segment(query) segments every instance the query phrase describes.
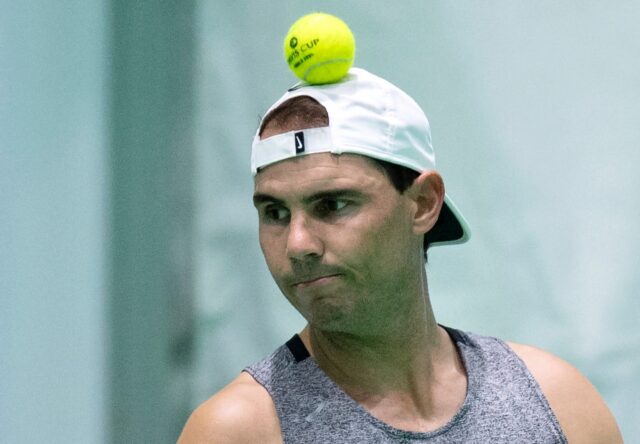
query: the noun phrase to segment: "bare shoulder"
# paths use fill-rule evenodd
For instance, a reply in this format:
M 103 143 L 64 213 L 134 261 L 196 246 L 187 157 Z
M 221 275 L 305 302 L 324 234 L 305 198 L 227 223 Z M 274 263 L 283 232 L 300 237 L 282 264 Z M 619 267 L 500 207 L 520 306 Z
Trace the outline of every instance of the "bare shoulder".
M 622 437 L 616 421 L 600 395 L 590 381 L 574 367 L 560 358 L 550 353 L 535 347 L 508 342 L 512 349 L 523 361 L 540 386 L 570 443 L 622 443 Z
M 278 417 L 272 400 L 268 392 L 247 373 L 242 372 L 239 376 L 219 392 L 200 405 L 190 416 L 178 440 L 178 444 L 213 443 L 282 443 Z

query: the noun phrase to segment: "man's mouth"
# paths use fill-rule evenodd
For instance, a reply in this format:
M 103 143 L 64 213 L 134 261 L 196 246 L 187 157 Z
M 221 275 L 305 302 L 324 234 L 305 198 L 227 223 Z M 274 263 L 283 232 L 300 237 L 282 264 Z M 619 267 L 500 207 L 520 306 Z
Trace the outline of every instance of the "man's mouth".
M 334 281 L 334 280 L 341 275 L 337 273 L 330 274 L 300 278 L 293 282 L 295 283 L 292 285 L 297 288 L 305 288 L 327 284 Z

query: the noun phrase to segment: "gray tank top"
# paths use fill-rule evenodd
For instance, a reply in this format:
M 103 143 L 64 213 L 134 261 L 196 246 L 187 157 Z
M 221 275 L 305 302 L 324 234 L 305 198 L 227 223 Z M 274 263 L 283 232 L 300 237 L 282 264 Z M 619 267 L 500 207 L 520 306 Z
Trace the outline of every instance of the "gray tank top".
M 264 386 L 273 399 L 280 422 L 284 443 L 528 443 L 567 443 L 557 420 L 539 386 L 520 359 L 503 341 L 447 328 L 461 355 L 468 377 L 467 395 L 461 408 L 447 424 L 435 430 L 422 432 L 413 432 L 397 429 L 375 418 L 349 396 L 321 370 L 297 335 L 265 359 L 245 369 L 258 382 Z

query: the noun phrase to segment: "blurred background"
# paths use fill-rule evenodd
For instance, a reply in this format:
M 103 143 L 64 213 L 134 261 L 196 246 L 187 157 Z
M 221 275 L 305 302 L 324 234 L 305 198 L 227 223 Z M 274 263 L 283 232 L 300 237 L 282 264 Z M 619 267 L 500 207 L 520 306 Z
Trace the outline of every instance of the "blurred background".
M 431 295 L 440 323 L 543 347 L 572 362 L 594 382 L 617 418 L 628 443 L 640 442 L 640 342 L 639 317 L 640 221 L 640 3 L 633 1 L 412 1 L 204 1 L 163 2 L 114 0 L 0 1 L 0 443 L 82 443 L 174 442 L 191 410 L 224 385 L 244 367 L 269 353 L 303 326 L 302 318 L 288 306 L 271 280 L 258 247 L 249 163 L 250 143 L 260 116 L 295 80 L 282 58 L 282 41 L 290 24 L 302 14 L 318 10 L 339 15 L 350 25 L 357 39 L 356 64 L 388 79 L 413 96 L 430 117 L 439 167 L 449 192 L 472 225 L 473 237 L 469 244 L 431 249 L 428 268 Z

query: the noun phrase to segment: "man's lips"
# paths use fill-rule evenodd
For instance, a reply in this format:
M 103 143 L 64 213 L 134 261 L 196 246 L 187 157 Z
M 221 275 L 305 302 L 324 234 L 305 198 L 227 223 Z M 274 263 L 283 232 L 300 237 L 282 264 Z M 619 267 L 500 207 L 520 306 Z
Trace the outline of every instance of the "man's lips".
M 293 286 L 299 288 L 303 288 L 315 285 L 319 285 L 330 282 L 332 279 L 340 275 L 339 273 L 330 273 L 332 274 L 318 275 L 320 276 L 305 277 L 294 280 Z

